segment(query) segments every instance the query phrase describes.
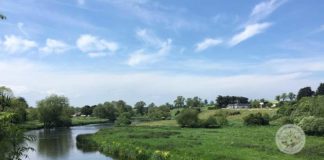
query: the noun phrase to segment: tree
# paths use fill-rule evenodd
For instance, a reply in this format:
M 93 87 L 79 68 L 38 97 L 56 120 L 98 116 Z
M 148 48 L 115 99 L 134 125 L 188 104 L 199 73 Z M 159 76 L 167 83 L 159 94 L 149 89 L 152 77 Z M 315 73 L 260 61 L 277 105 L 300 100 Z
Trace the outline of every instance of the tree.
M 278 95 L 275 97 L 275 101 L 276 100 L 280 102 L 281 101 L 281 97 L 282 96 Z
M 145 109 L 145 105 L 147 104 L 143 101 L 140 101 L 136 103 L 134 107 L 136 109 L 136 113 L 142 115 L 144 115 Z
M 208 105 L 208 100 L 206 98 L 204 101 L 204 105 Z
M 289 100 L 292 101 L 296 99 L 296 95 L 294 93 L 290 92 L 289 91 L 288 96 Z
M 317 90 L 316 91 L 316 95 L 324 95 L 324 83 L 320 83 L 320 84 Z
M 179 96 L 175 99 L 177 100 L 174 100 L 174 104 L 175 108 L 184 108 L 185 104 L 185 98 L 183 96 Z
M 37 101 L 37 106 L 39 113 L 39 117 L 40 121 L 44 123 L 44 127 L 47 128 L 63 126 L 67 126 L 71 125 L 71 120 L 70 116 L 66 111 L 69 107 L 69 102 L 67 97 L 55 95 L 52 95 L 48 97 L 38 102 Z
M 281 97 L 282 101 L 286 101 L 287 97 L 288 97 L 287 94 L 288 93 L 282 93 Z
M 86 115 L 91 115 L 93 111 L 93 108 L 88 105 L 87 105 L 81 108 L 81 114 Z
M 299 100 L 304 97 L 310 97 L 314 95 L 314 91 L 312 91 L 311 87 L 303 87 L 305 88 L 301 88 L 298 93 L 297 98 L 297 100 Z
M 4 86 L 1 86 L 0 89 L 0 112 L 3 111 L 5 111 L 6 108 L 10 108 L 11 103 L 11 99 L 14 98 L 14 95 L 11 89 Z
M 93 115 L 100 118 L 106 118 L 113 122 L 114 120 L 115 122 L 118 112 L 118 111 L 113 104 L 109 102 L 105 102 L 104 104 L 99 104 L 95 107 L 93 111 Z

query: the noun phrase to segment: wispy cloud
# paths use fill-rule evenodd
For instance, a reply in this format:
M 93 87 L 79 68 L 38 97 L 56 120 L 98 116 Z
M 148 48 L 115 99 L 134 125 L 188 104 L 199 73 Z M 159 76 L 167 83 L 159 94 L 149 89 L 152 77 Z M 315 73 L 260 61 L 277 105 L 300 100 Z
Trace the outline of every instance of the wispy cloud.
M 0 40 L 0 46 L 2 46 L 1 49 L 2 47 L 4 51 L 10 53 L 8 54 L 22 53 L 30 50 L 37 47 L 38 45 L 36 42 L 28 39 L 25 39 L 21 37 L 13 35 L 6 35 L 5 37 L 4 35 L 4 40 L 2 43 Z
M 220 39 L 207 38 L 205 39 L 201 42 L 197 43 L 196 46 L 195 51 L 198 52 L 205 50 L 210 47 L 216 46 L 222 43 L 223 41 Z
M 42 53 L 49 54 L 58 54 L 66 52 L 67 50 L 71 48 L 69 45 L 62 41 L 57 40 L 48 38 L 46 41 L 46 45 L 38 50 Z
M 18 24 L 17 22 L 17 27 L 18 29 L 24 36 L 29 37 L 28 33 L 25 31 L 23 27 L 24 27 L 24 23 L 20 22 Z
M 243 31 L 233 36 L 229 42 L 230 47 L 231 46 L 234 46 L 254 36 L 263 32 L 272 25 L 271 24 L 271 23 L 266 22 L 264 23 L 257 23 L 249 25 L 246 26 Z
M 229 42 L 229 46 L 234 46 L 254 36 L 263 32 L 273 24 L 269 22 L 259 22 L 264 19 L 270 15 L 279 7 L 287 1 L 288 0 L 266 0 L 254 6 L 254 7 L 250 15 L 248 20 L 243 26 L 243 31 L 234 35 L 230 40 Z
M 255 6 L 252 11 L 250 15 L 250 19 L 249 19 L 248 23 L 255 23 L 259 21 L 264 19 L 270 15 L 279 7 L 286 2 L 288 1 L 286 0 L 267 0 L 265 1 L 260 3 Z
M 79 37 L 76 42 L 77 47 L 83 52 L 87 54 L 91 57 L 100 57 L 112 54 L 118 50 L 119 48 L 119 47 L 118 43 L 112 41 L 108 41 L 104 39 L 88 34 L 84 34 Z
M 148 45 L 150 47 L 146 48 L 142 48 L 130 54 L 129 58 L 126 63 L 130 66 L 134 66 L 142 64 L 153 63 L 154 63 L 160 60 L 167 55 L 170 51 L 172 47 L 172 41 L 171 39 L 163 40 L 159 38 L 151 32 L 146 29 L 141 29 L 136 32 L 136 36 L 140 39 L 144 41 L 144 43 Z

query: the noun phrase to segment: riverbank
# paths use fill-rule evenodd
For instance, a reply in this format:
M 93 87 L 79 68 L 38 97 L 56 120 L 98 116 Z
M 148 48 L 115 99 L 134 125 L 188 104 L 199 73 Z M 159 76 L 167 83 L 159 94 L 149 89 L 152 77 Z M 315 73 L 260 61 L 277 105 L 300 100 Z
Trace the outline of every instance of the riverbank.
M 72 120 L 72 125 L 70 126 L 77 126 L 90 124 L 94 124 L 105 123 L 110 122 L 106 119 L 104 119 L 93 117 L 73 117 Z M 26 121 L 25 123 L 19 124 L 18 124 L 22 129 L 29 130 L 41 129 L 45 127 L 44 126 L 43 123 L 42 123 L 37 120 L 33 120 L 35 121 Z
M 280 127 L 277 123 L 272 123 L 268 126 L 247 126 L 243 125 L 242 117 L 250 113 L 259 111 L 271 114 L 274 110 L 267 110 L 263 109 L 258 111 L 250 110 L 242 110 L 239 115 L 228 116 L 229 125 L 224 127 L 215 129 L 195 128 L 180 128 L 177 124 L 175 120 L 168 120 L 148 122 L 141 123 L 134 126 L 124 127 L 116 127 L 108 129 L 103 129 L 94 134 L 83 135 L 77 136 L 77 142 L 83 147 L 93 150 L 98 150 L 108 156 L 112 156 L 122 160 L 123 159 L 133 160 L 138 159 L 157 159 L 162 160 L 166 159 L 179 160 L 186 159 L 190 160 L 201 159 L 207 160 L 212 159 L 241 160 L 260 160 L 258 159 L 271 160 L 324 160 L 324 137 L 307 136 L 306 140 L 306 144 L 303 150 L 299 153 L 295 155 L 290 155 L 280 152 L 277 147 L 275 141 L 275 134 Z M 199 116 L 203 118 L 221 111 L 219 110 L 213 110 L 211 111 L 203 111 Z

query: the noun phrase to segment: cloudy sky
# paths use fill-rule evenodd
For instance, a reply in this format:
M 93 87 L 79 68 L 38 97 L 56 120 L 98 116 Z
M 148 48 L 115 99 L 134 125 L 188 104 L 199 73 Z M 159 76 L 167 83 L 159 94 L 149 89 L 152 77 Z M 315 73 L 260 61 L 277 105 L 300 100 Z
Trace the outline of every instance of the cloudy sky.
M 181 1 L 167 0 L 159 1 L 145 0 L 0 0 L 0 13 L 6 15 L 7 19 L 0 21 L 0 84 L 12 88 L 17 96 L 24 96 L 32 106 L 37 101 L 53 93 L 69 97 L 72 105 L 80 106 L 114 100 L 123 99 L 132 104 L 137 101 L 142 100 L 159 104 L 170 101 L 180 94 L 186 97 L 196 96 L 213 100 L 218 95 L 235 95 L 248 97 L 273 99 L 276 94 L 291 91 L 296 92 L 300 88 L 306 86 L 316 87 L 319 83 L 324 81 L 324 2 L 316 0 L 251 0 L 247 1 L 209 0 L 185 0 Z

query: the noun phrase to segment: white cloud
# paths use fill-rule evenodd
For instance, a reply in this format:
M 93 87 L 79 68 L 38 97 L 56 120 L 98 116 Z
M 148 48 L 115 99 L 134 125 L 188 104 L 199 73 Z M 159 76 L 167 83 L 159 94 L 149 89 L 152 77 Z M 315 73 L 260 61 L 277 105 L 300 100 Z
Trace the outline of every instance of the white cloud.
M 4 51 L 10 53 L 10 54 L 21 53 L 25 52 L 37 47 L 37 43 L 34 41 L 26 39 L 13 35 L 6 35 L 4 38 L 4 40 L 1 45 Z
M 77 47 L 83 52 L 88 54 L 91 57 L 99 57 L 97 56 L 92 56 L 95 55 L 100 55 L 104 56 L 107 55 L 112 54 L 118 50 L 119 48 L 119 47 L 118 43 L 110 41 L 105 40 L 95 36 L 88 34 L 84 34 L 79 37 L 76 43 Z
M 0 60 L 0 71 L 5 77 L 0 78 L 0 85 L 13 86 L 21 86 L 19 87 L 14 87 L 19 93 L 15 92 L 16 96 L 22 96 L 26 98 L 30 104 L 34 105 L 36 101 L 42 99 L 50 93 L 62 93 L 69 98 L 72 105 L 82 106 L 88 104 L 95 104 L 110 100 L 125 99 L 129 104 L 141 100 L 152 102 L 159 104 L 169 101 L 170 103 L 177 95 L 182 95 L 187 97 L 198 96 L 204 98 L 213 99 L 218 95 L 240 95 L 252 98 L 273 98 L 276 94 L 288 91 L 295 91 L 301 87 L 310 85 L 316 87 L 321 80 L 321 77 L 317 79 L 313 79 L 308 74 L 306 79 L 305 74 L 299 73 L 277 74 L 269 74 L 265 72 L 236 75 L 214 76 L 186 74 L 178 74 L 154 72 L 137 72 L 133 73 L 125 72 L 121 73 L 105 72 L 81 72 L 78 70 L 63 70 L 56 68 L 58 66 L 49 66 L 28 61 L 8 61 Z
M 201 42 L 196 45 L 196 47 L 195 51 L 198 52 L 205 50 L 210 47 L 211 47 L 221 44 L 223 41 L 221 39 L 217 39 L 207 38 L 205 39 L 203 39 L 205 40 Z
M 70 47 L 69 45 L 62 41 L 57 40 L 53 39 L 47 39 L 46 41 L 46 45 L 38 50 L 40 50 L 40 52 L 47 54 L 53 54 L 51 53 L 58 54 L 63 53 L 67 51 Z
M 280 6 L 286 2 L 288 0 L 267 0 L 265 1 L 260 3 L 255 6 L 252 11 L 250 15 L 250 23 L 256 23 L 258 21 L 263 19 L 267 17 L 272 13 Z
M 243 31 L 233 36 L 229 42 L 230 47 L 231 46 L 234 46 L 256 35 L 261 33 L 267 29 L 267 28 L 271 26 L 271 23 L 266 22 L 264 23 L 257 23 L 249 25 L 246 26 Z
M 150 45 L 159 46 L 161 46 L 163 43 L 164 42 L 151 32 L 146 29 L 139 29 L 141 30 L 136 31 L 136 36 L 141 40 Z
M 142 48 L 130 54 L 129 58 L 126 63 L 130 66 L 134 66 L 142 64 L 154 63 L 162 59 L 169 54 L 170 51 L 172 47 L 172 40 L 168 39 L 164 41 L 162 40 L 154 34 L 146 29 L 141 29 L 136 32 L 136 36 L 145 43 L 147 48 Z

